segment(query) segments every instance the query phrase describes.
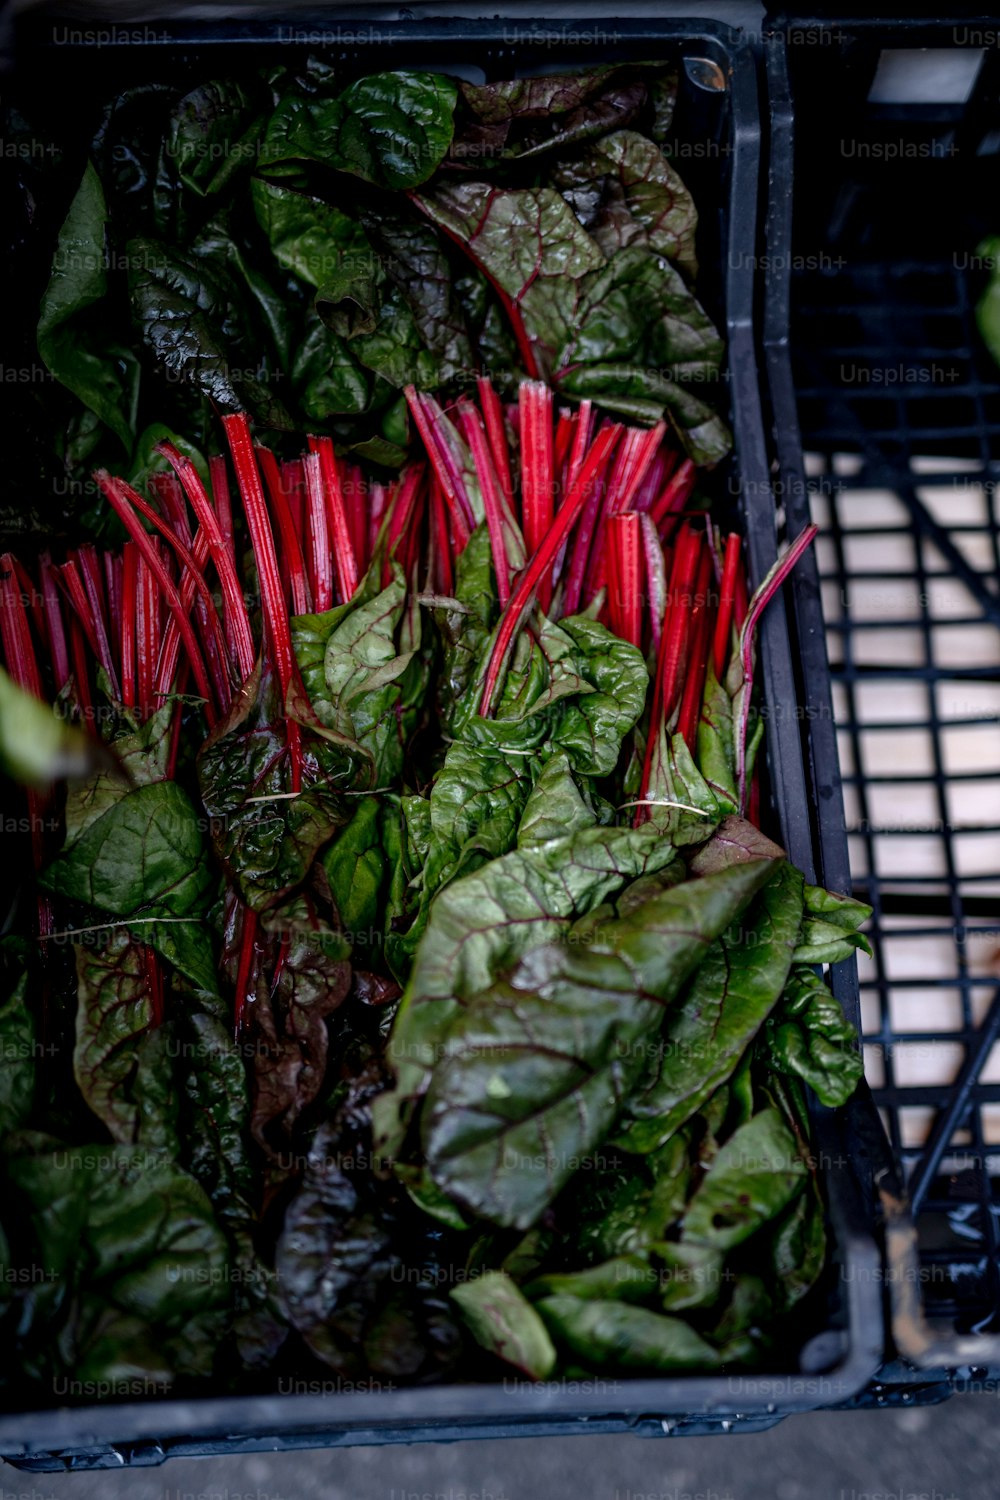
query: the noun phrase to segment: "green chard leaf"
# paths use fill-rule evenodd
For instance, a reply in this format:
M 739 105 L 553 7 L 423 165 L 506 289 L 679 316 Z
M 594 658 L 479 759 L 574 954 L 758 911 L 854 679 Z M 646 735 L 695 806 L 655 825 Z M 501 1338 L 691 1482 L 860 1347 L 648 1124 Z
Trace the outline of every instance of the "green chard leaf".
M 322 858 L 331 891 L 335 893 L 339 915 L 349 941 L 356 947 L 373 943 L 380 924 L 381 897 L 389 869 L 382 834 L 380 800 L 374 796 L 359 799 L 350 822 L 338 832 Z
M 350 944 L 337 925 L 333 911 L 322 912 L 317 900 L 301 894 L 277 910 L 269 911 L 263 919 L 264 930 L 284 956 L 271 993 L 263 985 L 251 1012 L 257 1039 L 254 1051 L 254 1092 L 251 1123 L 254 1137 L 265 1150 L 273 1154 L 283 1147 L 301 1113 L 313 1103 L 323 1085 L 329 1049 L 327 1018 L 345 1002 L 351 986 Z
M 267 1366 L 288 1332 L 277 1303 L 274 1272 L 259 1259 L 255 1248 L 257 1176 L 252 1160 L 250 1134 L 250 1100 L 246 1070 L 240 1048 L 233 1040 L 227 1005 L 210 996 L 184 991 L 178 998 L 175 1045 L 177 1089 L 184 1102 L 183 1164 L 207 1194 L 229 1243 L 233 1268 L 234 1328 L 239 1355 L 248 1367 Z
M 48 1272 L 43 1294 L 25 1292 L 17 1336 L 19 1363 L 38 1379 L 60 1374 L 84 1381 L 147 1379 L 167 1385 L 182 1377 L 211 1375 L 217 1346 L 231 1319 L 227 1245 L 206 1196 L 196 1182 L 166 1156 L 142 1149 L 94 1144 L 52 1148 L 46 1137 L 6 1159 L 7 1193 L 16 1193 L 35 1246 L 36 1262 Z
M 750 908 L 712 945 L 679 1004 L 668 1014 L 641 1086 L 630 1099 L 617 1139 L 623 1148 L 634 1152 L 656 1149 L 707 1102 L 712 1093 L 731 1076 L 780 997 L 789 972 L 802 911 L 802 877 L 795 868 L 782 860 Z
M 214 882 L 207 866 L 199 816 L 183 789 L 175 782 L 163 781 L 135 788 L 115 802 L 66 846 L 40 877 L 43 887 L 51 892 L 121 916 L 130 916 L 142 910 L 165 916 L 185 917 L 203 905 Z
M 262 167 L 293 160 L 313 160 L 387 189 L 409 189 L 429 179 L 445 156 L 452 138 L 457 86 L 450 78 L 435 74 L 398 71 L 359 78 L 334 99 L 290 95 L 279 106 L 268 127 L 261 158 Z
M 796 963 L 811 965 L 835 963 L 850 958 L 858 949 L 871 956 L 871 948 L 866 937 L 858 930 L 871 915 L 872 907 L 850 897 L 829 892 L 821 887 L 806 885 L 805 890 L 805 909 L 802 932 L 795 956 Z
M 660 727 L 654 748 L 648 784 L 648 822 L 678 848 L 702 843 L 714 832 L 722 816 L 722 808 L 711 788 L 705 780 L 680 734 L 669 735 Z
M 577 952 L 554 941 L 527 954 L 509 978 L 473 995 L 451 1024 L 431 1080 L 422 1118 L 423 1147 L 434 1180 L 465 1209 L 507 1227 L 530 1228 L 585 1158 L 608 1135 L 644 1061 L 644 1044 L 662 1023 L 663 1005 L 674 997 L 712 942 L 744 908 L 774 867 L 765 861 L 685 883 L 661 893 L 629 916 L 607 922 L 594 944 Z
M 264 426 L 290 428 L 293 423 L 272 386 L 241 291 L 224 259 L 199 255 L 197 245 L 188 253 L 151 238 L 137 237 L 128 242 L 129 289 L 133 318 L 148 350 L 169 379 L 199 391 L 224 413 L 246 409 Z
M 586 276 L 603 265 L 604 255 L 579 223 L 560 194 L 548 187 L 506 191 L 484 181 L 443 182 L 433 193 L 421 195 L 418 201 L 431 220 L 461 244 L 468 254 L 520 311 L 535 359 L 543 376 L 554 369 L 557 356 L 570 342 L 574 329 L 579 325 Z
M 531 159 L 603 134 L 608 129 L 630 123 L 643 107 L 647 91 L 644 81 L 633 76 L 631 69 L 613 65 L 573 73 L 505 80 L 478 85 L 461 83 L 462 113 L 470 115 L 456 132 L 450 155 L 455 166 L 493 152 L 503 158 Z
M 148 950 L 121 927 L 98 935 L 106 940 L 96 947 L 81 942 L 76 948 L 78 982 L 74 1075 L 84 1099 L 118 1144 L 147 1146 L 175 1156 L 177 1148 L 177 1102 L 165 1032 L 155 1024 Z
M 728 813 L 737 813 L 739 808 L 736 768 L 735 737 L 732 701 L 726 689 L 717 679 L 711 658 L 707 665 L 705 688 L 702 709 L 697 728 L 696 745 L 696 760 L 701 773 L 721 808 Z
M 834 1107 L 843 1104 L 854 1091 L 863 1073 L 863 1063 L 856 1032 L 827 986 L 811 969 L 796 962 L 793 968 L 777 1011 L 768 1022 L 762 1039 L 764 1054 L 769 1064 L 779 1072 L 800 1078 L 811 1086 L 823 1104 Z
M 776 1109 L 765 1109 L 735 1131 L 720 1149 L 689 1205 L 684 1218 L 683 1240 L 726 1250 L 742 1242 L 785 1209 L 803 1188 L 809 1172 L 792 1134 Z
M 589 776 L 608 776 L 614 771 L 625 735 L 636 725 L 644 709 L 649 677 L 640 652 L 628 643 L 620 640 L 598 622 L 579 615 L 561 620 L 558 629 L 572 641 L 572 661 L 581 678 L 592 690 L 563 705 L 552 737 L 554 743 L 568 752 L 574 770 Z
M 377 402 L 371 376 L 352 355 L 348 343 L 325 327 L 317 313 L 311 308 L 306 316 L 303 334 L 292 355 L 289 376 L 303 414 L 311 422 L 324 422 L 335 416 L 363 414 Z
M 237 172 L 248 168 L 255 162 L 257 141 L 264 125 L 263 89 L 256 98 L 253 90 L 234 80 L 220 79 L 203 83 L 182 98 L 173 109 L 166 139 L 166 149 L 180 180 L 200 196 L 213 196 L 223 191 Z
M 556 1352 L 543 1321 L 513 1280 L 502 1271 L 488 1271 L 453 1288 L 450 1294 L 476 1341 L 491 1353 L 520 1371 L 529 1379 L 544 1380 L 551 1374 L 556 1362 Z
M 566 757 L 554 754 L 543 769 L 524 812 L 531 828 L 536 826 L 535 810 L 553 795 L 577 805 L 571 835 L 513 851 L 447 885 L 436 897 L 393 1030 L 387 1057 L 396 1074 L 397 1091 L 375 1106 L 379 1124 L 387 1132 L 379 1147 L 383 1155 L 394 1156 L 400 1140 L 398 1113 L 423 1092 L 453 1022 L 469 999 L 492 984 L 498 973 L 516 963 L 528 950 L 554 940 L 567 929 L 573 916 L 590 910 L 631 878 L 663 867 L 674 853 L 653 829 L 600 828 L 576 789 Z
M 691 195 L 656 143 L 631 130 L 617 130 L 594 143 L 580 157 L 557 167 L 551 179 L 608 259 L 619 249 L 636 242 L 646 244 L 675 263 L 690 281 L 697 272 L 694 244 L 698 217 Z
M 372 1092 L 379 1086 L 378 1068 L 372 1064 L 351 1080 L 344 1100 L 334 1117 L 319 1126 L 309 1150 L 301 1187 L 288 1207 L 276 1252 L 276 1268 L 291 1322 L 316 1357 L 345 1376 L 362 1379 L 430 1378 L 447 1373 L 461 1350 L 461 1336 L 442 1286 L 442 1228 L 433 1220 L 388 1198 L 370 1172 L 358 1170 L 356 1162 L 367 1159 L 370 1149 L 368 1108 Z
M 403 713 L 403 681 L 414 652 L 399 649 L 397 641 L 406 601 L 406 588 L 399 569 L 387 587 L 376 593 L 377 566 L 353 600 L 322 615 L 299 615 L 292 620 L 292 638 L 307 694 L 319 721 L 370 760 L 375 785 L 382 786 L 400 776 L 406 744 L 414 726 L 414 707 Z
M 254 177 L 251 187 L 254 208 L 259 225 L 267 238 L 273 254 L 280 265 L 314 288 L 324 287 L 349 270 L 356 274 L 360 269 L 371 270 L 373 257 L 366 235 L 358 223 L 332 204 Z
M 822 1201 L 814 1183 L 794 1201 L 775 1222 L 771 1235 L 770 1254 L 772 1295 L 779 1311 L 787 1311 L 798 1303 L 816 1284 L 826 1263 L 826 1234 Z
M 7 997 L 0 1005 L 0 1140 L 10 1132 L 18 1130 L 27 1123 L 35 1097 L 36 1085 L 36 1062 L 38 1043 L 34 1018 L 28 1005 L 28 974 L 22 971 Z
M 610 1301 L 584 1299 L 568 1296 L 545 1297 L 535 1305 L 557 1343 L 563 1345 L 588 1368 L 613 1368 L 630 1371 L 712 1370 L 723 1362 L 726 1352 L 714 1349 L 685 1320 L 666 1316 L 616 1300 Z
M 330 729 L 302 731 L 302 792 L 289 798 L 289 746 L 276 681 L 258 666 L 237 697 L 229 716 L 215 726 L 198 755 L 198 772 L 201 797 L 209 817 L 214 852 L 243 900 L 258 913 L 278 903 L 304 882 L 319 851 L 350 817 L 341 794 L 369 764 L 364 749 Z
M 707 390 L 720 371 L 723 345 L 717 331 L 679 273 L 660 253 L 641 243 L 632 243 L 615 252 L 605 265 L 581 281 L 574 320 L 554 366 L 552 378 L 556 388 L 577 399 L 588 397 L 631 420 L 650 425 L 666 413 L 689 456 L 701 466 L 714 464 L 729 451 L 732 441 L 723 421 L 697 392 Z
M 466 381 L 478 370 L 450 263 L 432 224 L 416 219 L 397 218 L 384 210 L 372 218 L 362 215 L 366 231 L 379 252 L 386 276 L 406 300 L 413 323 L 434 362 L 435 371 L 434 386 L 457 380 Z
M 37 332 L 38 351 L 48 370 L 106 424 L 129 452 L 134 438 L 138 388 L 138 363 L 134 355 L 113 345 L 102 330 L 102 321 L 87 313 L 107 296 L 105 228 L 108 217 L 103 188 L 94 166 L 88 162 L 79 188 L 59 233 L 50 279 L 42 299 Z

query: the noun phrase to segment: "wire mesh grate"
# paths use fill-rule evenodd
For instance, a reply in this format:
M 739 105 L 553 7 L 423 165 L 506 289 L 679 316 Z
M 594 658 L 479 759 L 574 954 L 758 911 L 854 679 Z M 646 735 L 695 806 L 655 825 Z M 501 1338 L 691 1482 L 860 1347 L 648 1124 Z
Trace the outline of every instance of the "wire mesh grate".
M 977 335 L 969 280 L 960 259 L 906 263 L 879 257 L 821 270 L 802 270 L 793 279 L 793 354 L 813 518 L 821 525 L 818 553 L 855 891 L 872 905 L 872 958 L 859 964 L 866 1072 L 915 1201 L 927 1311 L 967 1329 L 989 1325 L 1000 1303 L 1000 873 L 1000 374 Z

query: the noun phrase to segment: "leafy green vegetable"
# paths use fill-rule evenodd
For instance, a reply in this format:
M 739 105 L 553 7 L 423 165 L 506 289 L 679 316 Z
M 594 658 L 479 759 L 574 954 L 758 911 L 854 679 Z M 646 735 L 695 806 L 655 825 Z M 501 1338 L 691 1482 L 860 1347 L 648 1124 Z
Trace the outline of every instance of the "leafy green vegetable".
M 537 1308 L 553 1336 L 589 1368 L 617 1368 L 630 1371 L 712 1370 L 723 1361 L 724 1356 L 696 1333 L 687 1322 L 618 1301 L 590 1300 L 567 1296 L 542 1298 Z
M 498 189 L 487 182 L 445 182 L 435 192 L 421 195 L 418 201 L 431 220 L 462 244 L 471 258 L 514 304 L 524 322 L 530 346 L 540 371 L 546 375 L 557 368 L 560 352 L 566 348 L 579 321 L 586 276 L 603 265 L 604 257 L 558 192 L 548 187 L 513 190 Z
M 294 159 L 313 159 L 387 189 L 408 189 L 429 179 L 447 152 L 453 132 L 453 114 L 457 93 L 455 82 L 439 74 L 398 72 L 367 76 L 351 84 L 333 100 L 290 96 L 279 108 L 268 127 L 261 158 L 262 167 Z
M 279 945 L 282 958 L 271 996 L 259 994 L 253 1012 L 259 1042 L 254 1051 L 253 1135 L 266 1151 L 282 1146 L 299 1117 L 317 1097 L 324 1081 L 329 1043 L 327 1018 L 342 1005 L 351 986 L 350 943 L 334 925 L 333 913 L 322 914 L 315 899 L 300 895 L 264 918 L 264 928 Z
M 863 1073 L 863 1063 L 854 1030 L 827 985 L 808 968 L 796 962 L 776 1013 L 766 1026 L 763 1042 L 769 1064 L 779 1072 L 797 1076 L 810 1085 L 823 1103 L 830 1106 L 841 1105 L 852 1094 Z
M 635 131 L 619 130 L 603 136 L 581 156 L 557 168 L 552 179 L 603 252 L 609 259 L 616 250 L 639 241 L 677 264 L 689 280 L 697 273 L 694 249 L 697 214 L 689 193 L 659 147 Z
M 28 974 L 22 972 L 7 997 L 0 1005 L 0 1138 L 26 1124 L 30 1114 L 36 1091 L 36 1050 L 38 1046 L 35 1023 L 28 1005 Z
M 805 890 L 805 911 L 801 936 L 795 954 L 795 963 L 807 965 L 835 963 L 850 958 L 858 949 L 871 956 L 871 949 L 867 939 L 858 929 L 871 915 L 871 907 L 850 897 L 829 892 L 820 887 L 806 885 Z
M 397 1097 L 376 1106 L 382 1154 L 393 1156 L 398 1145 L 398 1111 L 423 1091 L 441 1054 L 450 1028 L 467 1000 L 492 984 L 497 975 L 535 947 L 554 941 L 568 928 L 572 916 L 591 909 L 628 880 L 669 863 L 674 853 L 651 829 L 600 828 L 578 793 L 565 757 L 554 755 L 547 763 L 532 793 L 537 806 L 556 795 L 571 808 L 573 833 L 508 853 L 447 886 L 436 897 L 397 1018 L 387 1055 L 397 1077 Z M 524 817 L 533 811 L 530 799 Z
M 801 920 L 803 879 L 795 868 L 782 861 L 751 908 L 712 945 L 686 993 L 683 1005 L 666 1019 L 642 1088 L 631 1097 L 618 1140 L 627 1150 L 638 1151 L 655 1149 L 704 1105 L 716 1088 L 729 1078 L 781 996 L 788 975 Z
M 292 1323 L 318 1358 L 346 1376 L 395 1380 L 446 1374 L 460 1350 L 460 1336 L 443 1291 L 439 1225 L 396 1207 L 368 1172 L 357 1171 L 357 1160 L 366 1160 L 369 1147 L 367 1102 L 378 1083 L 377 1068 L 367 1067 L 351 1082 L 338 1112 L 317 1131 L 307 1159 L 302 1186 L 286 1213 L 275 1262 Z M 406 1245 L 410 1266 L 423 1269 L 423 1274 L 407 1276 L 400 1249 Z
M 74 1075 L 85 1101 L 118 1143 L 176 1152 L 176 1099 L 173 1094 L 171 1062 L 162 1032 L 152 1029 L 156 1023 L 145 949 L 122 927 L 97 935 L 106 939 L 100 946 L 76 946 L 78 979 Z
M 116 348 L 102 332 L 100 321 L 87 316 L 89 310 L 102 301 L 107 291 L 106 244 L 107 208 L 101 182 L 93 165 L 88 162 L 79 188 L 60 231 L 53 261 L 52 273 L 41 304 L 37 333 L 38 352 L 50 372 L 106 424 L 129 451 L 134 437 L 138 391 L 138 364 L 131 352 Z
M 265 121 L 260 91 L 231 80 L 212 80 L 200 85 L 180 100 L 172 112 L 166 144 L 167 153 L 181 181 L 202 196 L 214 196 L 227 189 L 233 174 L 250 166 L 256 153 L 257 140 Z
M 726 1250 L 739 1244 L 785 1208 L 802 1188 L 808 1172 L 792 1135 L 776 1110 L 766 1109 L 738 1129 L 720 1149 L 709 1172 L 692 1199 L 684 1218 L 683 1240 Z
M 269 673 L 263 676 L 259 667 L 238 696 L 229 717 L 219 723 L 204 744 L 198 758 L 199 790 L 209 817 L 214 852 L 244 901 L 255 911 L 275 905 L 304 882 L 319 851 L 349 818 L 338 791 L 351 785 L 366 756 L 359 746 L 331 729 L 303 735 L 302 789 L 295 797 L 288 797 L 289 747 L 277 698 L 277 685 Z
M 506 1363 L 515 1367 L 530 1379 L 543 1380 L 550 1375 L 556 1362 L 556 1352 L 543 1322 L 512 1279 L 502 1271 L 491 1271 L 452 1288 L 451 1295 L 477 1342 Z
M 44 1378 L 67 1368 L 83 1382 L 143 1378 L 166 1385 L 181 1377 L 211 1374 L 218 1340 L 227 1323 L 230 1294 L 226 1281 L 227 1246 L 202 1189 L 175 1163 L 150 1151 L 103 1145 L 52 1146 L 48 1139 L 26 1137 L 8 1145 L 6 1195 L 14 1194 L 32 1243 L 33 1264 L 45 1268 L 46 1282 L 31 1281 L 16 1295 L 22 1309 L 15 1338 L 17 1358 L 28 1378 Z
M 587 1155 L 609 1133 L 642 1062 L 642 1042 L 659 1027 L 663 1009 L 700 961 L 709 943 L 728 926 L 771 872 L 770 862 L 744 866 L 664 891 L 627 917 L 608 922 L 594 946 L 580 952 L 552 943 L 527 955 L 507 980 L 474 995 L 451 1025 L 431 1081 L 423 1116 L 423 1147 L 434 1180 L 462 1206 L 501 1225 L 529 1228 Z
M 371 254 L 365 234 L 358 224 L 335 206 L 255 177 L 252 183 L 253 204 L 258 221 L 279 264 L 317 289 L 331 283 L 345 265 L 370 262 Z
M 43 884 L 52 892 L 125 917 L 151 907 L 157 914 L 185 917 L 203 902 L 213 880 L 206 866 L 199 817 L 189 798 L 176 782 L 164 781 L 136 788 L 114 804 L 64 848 L 43 875 Z
M 553 372 L 553 381 L 562 391 L 577 398 L 589 397 L 635 421 L 650 423 L 667 411 L 688 454 L 700 465 L 714 464 L 729 450 L 730 438 L 724 423 L 696 391 L 708 390 L 720 367 L 722 347 L 720 336 L 676 269 L 650 246 L 637 242 L 626 245 L 582 283 L 569 332 Z
M 264 426 L 290 427 L 293 423 L 270 382 L 244 302 L 228 268 L 215 257 L 200 257 L 196 246 L 188 252 L 151 238 L 137 237 L 128 242 L 129 292 L 134 318 L 146 347 L 171 380 L 199 391 L 225 413 L 247 408 Z

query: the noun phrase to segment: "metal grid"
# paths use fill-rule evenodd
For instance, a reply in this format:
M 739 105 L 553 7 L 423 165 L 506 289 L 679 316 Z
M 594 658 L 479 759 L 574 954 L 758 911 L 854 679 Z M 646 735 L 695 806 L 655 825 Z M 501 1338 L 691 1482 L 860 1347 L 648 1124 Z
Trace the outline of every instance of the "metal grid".
M 878 257 L 793 277 L 793 355 L 812 512 L 822 529 L 818 550 L 855 892 L 874 907 L 870 933 L 875 956 L 859 965 L 867 1074 L 907 1180 L 919 1231 L 924 1296 L 930 1316 L 954 1320 L 960 1330 L 994 1327 L 1000 1294 L 1000 891 L 1000 376 L 976 333 L 968 272 L 961 260 L 901 263 Z

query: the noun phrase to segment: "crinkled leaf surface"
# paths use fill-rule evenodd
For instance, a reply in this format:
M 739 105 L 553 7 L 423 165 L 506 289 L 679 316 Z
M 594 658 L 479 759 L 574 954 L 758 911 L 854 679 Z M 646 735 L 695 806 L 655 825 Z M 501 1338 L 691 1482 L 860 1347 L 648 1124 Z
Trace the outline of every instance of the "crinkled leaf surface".
M 54 1149 L 45 1137 L 8 1157 L 5 1169 L 9 1187 L 17 1193 L 36 1247 L 37 1262 L 48 1274 L 43 1297 L 26 1291 L 17 1337 L 18 1354 L 26 1371 L 42 1378 L 60 1374 L 87 1381 L 143 1377 L 168 1383 L 179 1377 L 211 1374 L 215 1351 L 229 1321 L 230 1289 L 226 1279 L 228 1248 L 203 1191 L 191 1177 L 165 1155 L 118 1146 L 84 1144 Z
M 533 792 L 534 806 L 554 795 L 573 810 L 572 834 L 516 849 L 446 886 L 435 900 L 393 1031 L 387 1055 L 397 1077 L 398 1098 L 391 1098 L 386 1108 L 393 1111 L 425 1087 L 451 1025 L 468 999 L 491 985 L 499 972 L 513 964 L 532 948 L 555 940 L 568 926 L 572 917 L 597 905 L 627 881 L 669 863 L 674 852 L 654 831 L 599 827 L 576 788 L 565 757 L 553 756 L 542 771 Z M 381 1149 L 391 1155 L 388 1142 Z
M 796 962 L 776 1013 L 767 1025 L 763 1039 L 765 1054 L 770 1065 L 778 1071 L 796 1076 L 809 1084 L 823 1103 L 832 1107 L 841 1105 L 849 1098 L 863 1075 L 863 1064 L 856 1032 L 828 987 L 811 969 Z
M 630 1099 L 617 1141 L 626 1149 L 636 1151 L 654 1150 L 706 1103 L 712 1092 L 729 1078 L 780 997 L 789 972 L 802 912 L 802 876 L 795 868 L 782 860 L 748 912 L 713 944 L 680 1001 L 666 1019 L 641 1086 Z
M 259 667 L 238 694 L 229 716 L 215 727 L 198 756 L 200 795 L 209 816 L 213 850 L 242 899 L 257 912 L 277 903 L 304 882 L 319 850 L 350 816 L 339 793 L 351 785 L 366 759 L 361 748 L 330 731 L 328 739 L 305 728 L 302 738 L 303 775 L 301 793 L 292 796 L 286 722 L 280 710 L 276 682 Z
M 464 1208 L 508 1227 L 529 1228 L 579 1166 L 582 1158 L 606 1137 L 643 1062 L 643 1041 L 658 1030 L 664 1010 L 715 939 L 743 909 L 773 869 L 767 861 L 681 884 L 661 893 L 627 917 L 609 921 L 591 946 L 577 950 L 555 943 L 529 953 L 506 980 L 473 996 L 450 1028 L 431 1080 L 423 1115 L 422 1143 L 434 1180 Z
M 470 256 L 519 308 L 540 370 L 544 374 L 552 370 L 557 357 L 581 322 L 585 278 L 604 264 L 604 256 L 595 242 L 589 237 L 559 193 L 547 187 L 513 190 L 499 189 L 484 181 L 447 182 L 418 200 L 433 221 L 462 244 Z
M 154 1017 L 146 950 L 122 926 L 100 936 L 106 939 L 98 945 L 78 944 L 76 950 L 78 976 L 74 1075 L 84 1099 L 118 1144 L 147 1146 L 176 1154 L 176 1102 L 170 1054 L 164 1032 L 151 1029 Z
M 201 905 L 214 881 L 207 864 L 199 816 L 183 789 L 176 782 L 166 781 L 138 787 L 112 804 L 49 865 L 42 878 L 46 890 L 124 917 L 151 906 L 163 914 L 184 917 Z
M 269 124 L 260 163 L 265 166 L 291 159 L 314 160 L 388 189 L 408 189 L 428 180 L 444 157 L 452 138 L 457 87 L 451 79 L 432 73 L 411 73 L 402 71 L 365 76 L 353 83 L 334 99 L 292 96 L 282 102 Z
M 609 259 L 618 249 L 639 241 L 675 263 L 690 280 L 697 274 L 694 243 L 698 217 L 691 195 L 659 147 L 645 136 L 631 130 L 617 130 L 596 141 L 578 158 L 555 169 L 552 183 L 560 189 L 589 233 Z

